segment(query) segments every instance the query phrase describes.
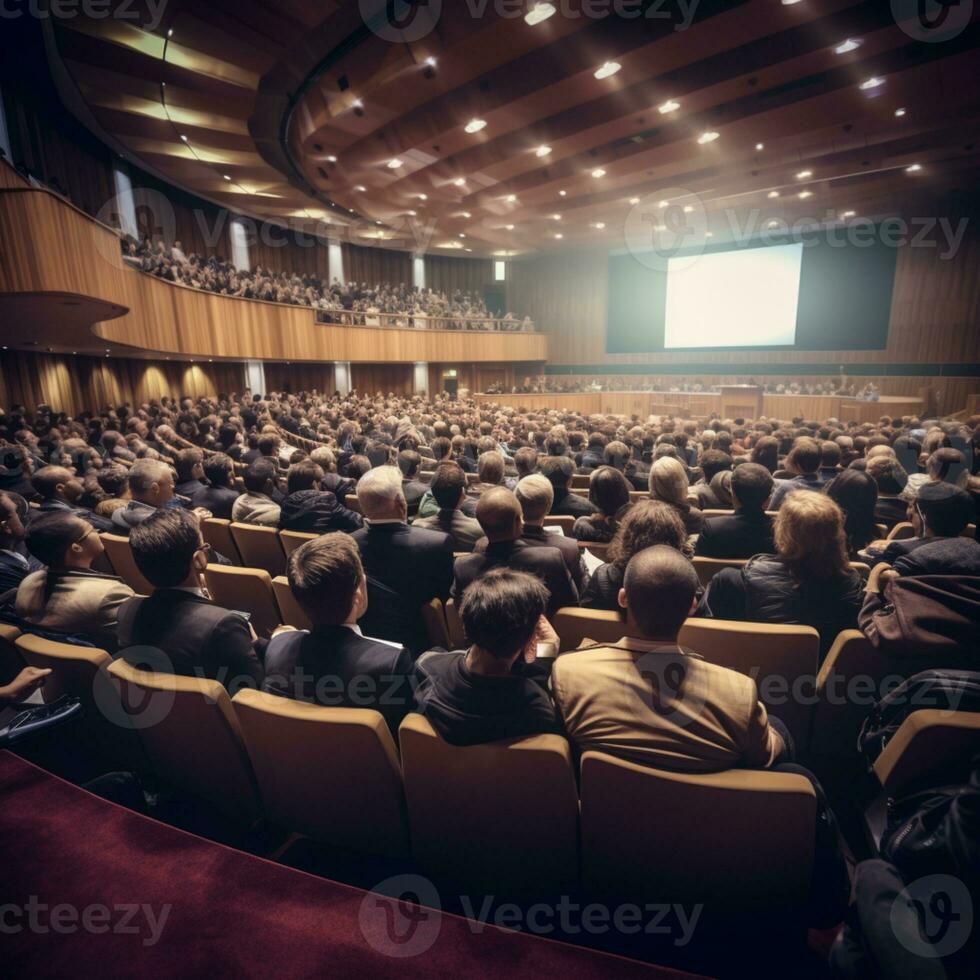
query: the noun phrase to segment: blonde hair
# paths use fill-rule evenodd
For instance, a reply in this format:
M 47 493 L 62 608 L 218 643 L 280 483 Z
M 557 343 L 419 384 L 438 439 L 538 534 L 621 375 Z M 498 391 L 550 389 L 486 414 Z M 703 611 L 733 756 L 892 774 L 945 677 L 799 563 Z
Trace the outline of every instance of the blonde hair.
M 687 475 L 683 466 L 677 459 L 669 456 L 664 456 L 654 462 L 650 469 L 648 485 L 651 499 L 662 501 L 684 509 L 688 509 L 687 491 L 689 483 Z
M 799 490 L 785 496 L 774 522 L 774 535 L 777 553 L 787 562 L 798 577 L 829 579 L 845 576 L 849 572 L 844 527 L 844 516 L 839 506 L 827 495 L 811 491 Z

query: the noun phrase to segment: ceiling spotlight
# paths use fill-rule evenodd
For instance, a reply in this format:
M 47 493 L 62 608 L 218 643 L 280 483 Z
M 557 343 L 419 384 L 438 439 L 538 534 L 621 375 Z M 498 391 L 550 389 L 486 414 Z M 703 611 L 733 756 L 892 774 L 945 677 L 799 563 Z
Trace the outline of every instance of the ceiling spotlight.
M 894 116 L 899 118 L 904 117 L 907 111 L 904 107 L 895 110 Z
M 923 168 L 920 164 L 916 163 L 906 168 L 906 173 L 916 173 L 921 172 Z
M 561 233 L 555 233 L 554 237 L 559 240 L 563 239 L 563 234 Z
M 408 216 L 410 216 L 415 217 L 418 213 L 414 210 L 410 210 L 406 212 Z
M 719 138 L 720 134 L 714 131 L 708 131 L 701 134 L 698 138 L 698 144 L 705 145 L 714 142 Z
M 852 218 L 856 216 L 856 211 L 852 210 L 848 210 L 841 214 L 841 218 L 846 220 L 847 219 Z
M 776 227 L 778 226 L 778 222 L 776 220 L 772 220 L 768 222 L 767 227 L 771 229 Z
M 709 238 L 714 237 L 713 234 L 713 232 L 709 231 L 708 231 L 704 234 Z
M 506 230 L 511 231 L 513 231 L 515 227 L 513 224 L 509 224 L 505 226 Z
M 604 222 L 597 222 L 594 224 L 594 228 L 598 230 L 602 230 L 606 227 Z
M 591 174 L 592 177 L 598 179 L 603 177 L 606 175 L 606 171 L 602 168 L 598 168 L 593 170 Z
M 658 106 L 658 111 L 662 114 L 668 114 L 675 111 L 680 108 L 680 103 L 673 99 L 669 99 Z
M 394 158 L 388 161 L 387 166 L 390 169 L 397 169 L 403 167 L 403 161 L 397 158 Z
M 691 213 L 694 211 L 694 207 L 690 205 L 688 205 L 683 207 L 683 212 L 686 213 Z
M 510 194 L 505 197 L 505 203 L 516 203 L 517 199 L 516 195 Z
M 331 163 L 335 163 L 338 162 L 338 158 L 334 155 L 333 156 L 332 154 L 327 156 L 327 162 Z
M 884 85 L 884 81 L 881 77 L 873 76 L 860 83 L 859 88 L 863 91 L 872 90 Z
M 359 98 L 350 103 L 355 110 L 362 110 L 364 106 L 363 101 Z
M 658 202 L 658 208 L 666 208 L 670 206 L 670 202 L 667 200 L 662 200 Z
M 837 45 L 834 49 L 835 53 L 839 55 L 843 55 L 851 52 L 861 47 L 862 41 L 854 38 L 847 38 L 846 40 Z
M 552 220 L 560 221 L 562 219 L 562 215 L 557 213 L 551 215 Z
M 803 180 L 809 178 L 813 175 L 811 170 L 804 170 L 796 173 L 796 179 Z
M 436 58 L 430 56 L 425 59 L 424 64 L 429 67 L 435 68 L 437 64 Z
M 416 195 L 416 196 L 419 200 L 426 201 L 428 200 L 428 196 L 424 193 L 421 193 Z
M 353 187 L 356 192 L 362 193 L 366 192 L 367 188 L 363 185 L 358 184 Z
M 473 119 L 465 125 L 465 133 L 474 134 L 479 132 L 487 126 L 487 121 L 480 119 Z
M 168 38 L 172 38 L 174 33 L 172 28 L 167 30 L 167 36 Z
M 780 197 L 780 192 L 777 190 L 773 190 L 768 193 L 768 198 L 773 199 Z
M 466 178 L 460 177 L 453 181 L 454 186 L 462 188 L 466 185 Z
M 600 66 L 594 73 L 594 77 L 599 80 L 605 79 L 614 75 L 621 70 L 621 66 L 618 62 L 612 61 L 607 61 Z
M 544 157 L 548 155 L 552 152 L 552 148 L 546 145 L 541 145 L 535 150 L 536 156 L 540 157 Z
M 180 134 L 180 138 L 183 142 L 187 142 L 188 140 L 188 136 L 184 134 Z
M 636 205 L 640 203 L 640 198 L 636 197 L 634 197 L 629 199 L 629 203 L 632 205 Z
M 805 200 L 812 196 L 812 191 L 805 190 L 798 195 L 801 200 Z
M 464 239 L 466 238 L 466 234 L 464 233 L 459 233 L 459 238 Z
M 379 225 L 379 227 L 382 223 L 382 221 L 380 220 L 376 220 L 376 225 Z
M 536 2 L 525 15 L 524 19 L 527 24 L 531 26 L 535 26 L 548 19 L 556 13 L 556 8 L 554 4 L 549 2 Z
M 231 175 L 223 174 L 223 179 L 227 181 L 231 181 L 232 178 L 229 176 Z
M 755 145 L 755 147 L 756 151 L 760 151 L 764 150 L 764 143 L 760 142 Z
M 560 190 L 559 192 L 559 196 L 564 197 L 568 194 L 566 190 Z
M 471 213 L 467 211 L 464 211 L 460 213 L 461 217 L 468 219 L 472 217 Z
M 781 0 L 782 5 L 789 6 L 794 5 L 800 2 L 800 0 Z

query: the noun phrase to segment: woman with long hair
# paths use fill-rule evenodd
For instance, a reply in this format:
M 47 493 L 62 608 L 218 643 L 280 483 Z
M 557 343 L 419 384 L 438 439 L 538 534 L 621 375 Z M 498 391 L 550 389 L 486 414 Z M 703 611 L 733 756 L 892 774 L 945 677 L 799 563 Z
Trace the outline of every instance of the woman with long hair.
M 589 500 L 597 509 L 596 513 L 579 517 L 575 522 L 572 531 L 572 536 L 580 541 L 604 543 L 610 542 L 619 526 L 620 520 L 630 506 L 630 487 L 621 471 L 611 466 L 601 466 L 590 475 Z
M 687 496 L 689 481 L 684 467 L 677 459 L 670 456 L 663 456 L 655 461 L 651 467 L 649 475 L 649 492 L 651 500 L 658 501 L 666 504 L 674 510 L 684 525 L 687 534 L 699 534 L 703 521 L 702 512 L 692 505 Z
M 877 483 L 863 471 L 855 469 L 848 469 L 841 472 L 825 486 L 823 492 L 838 504 L 844 515 L 844 528 L 847 551 L 852 560 L 856 560 L 856 554 L 879 536 L 874 513 L 878 494 Z

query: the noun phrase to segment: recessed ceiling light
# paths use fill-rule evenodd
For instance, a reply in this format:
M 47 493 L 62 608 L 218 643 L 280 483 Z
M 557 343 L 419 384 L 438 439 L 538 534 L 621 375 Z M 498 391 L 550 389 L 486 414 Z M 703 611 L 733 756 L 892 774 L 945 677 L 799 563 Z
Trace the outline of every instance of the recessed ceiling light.
M 856 211 L 852 210 L 848 210 L 841 214 L 842 219 L 847 219 L 852 218 L 856 216 Z
M 621 66 L 618 62 L 612 61 L 607 61 L 594 71 L 594 77 L 599 80 L 605 79 L 614 75 L 621 70 Z
M 548 19 L 556 13 L 556 9 L 555 5 L 549 2 L 536 2 L 525 15 L 524 19 L 528 25 L 534 26 Z
M 427 194 L 423 193 L 421 193 L 416 195 L 417 199 L 424 201 L 426 201 L 428 198 Z
M 453 181 L 454 185 L 458 187 L 464 187 L 466 184 L 466 178 L 460 177 Z
M 436 67 L 437 63 L 436 58 L 430 56 L 425 59 L 424 64 L 430 67 Z
M 767 227 L 769 228 L 773 228 L 777 227 L 778 223 L 776 220 L 772 220 L 768 222 Z
M 863 91 L 872 90 L 884 85 L 884 79 L 874 76 L 860 83 L 859 88 Z
M 174 33 L 172 28 L 167 30 L 167 36 L 168 38 L 172 38 Z
M 225 174 L 223 175 L 222 175 L 224 180 L 228 181 L 232 181 L 230 175 Z
M 189 141 L 188 140 L 188 136 L 184 134 L 180 134 L 180 139 L 185 142 Z
M 680 103 L 673 99 L 669 99 L 658 106 L 658 111 L 662 114 L 667 114 L 675 111 L 680 108 Z
M 708 131 L 701 134 L 698 138 L 698 144 L 705 145 L 715 141 L 719 138 L 720 134 L 714 131 Z
M 463 250 L 469 253 L 471 253 L 473 248 L 467 247 Z
M 376 225 L 380 225 L 382 224 L 381 220 L 376 220 Z
M 339 160 L 336 156 L 331 154 L 327 156 L 327 162 L 331 163 L 335 163 Z
M 755 145 L 755 147 L 756 151 L 760 151 L 764 150 L 764 143 L 760 142 Z
M 786 6 L 794 5 L 800 2 L 800 0 L 781 0 L 782 4 Z
M 460 213 L 461 217 L 468 219 L 472 217 L 471 213 L 467 211 L 464 211 Z
M 517 199 L 516 195 L 510 193 L 505 199 L 506 203 L 516 203 Z
M 604 177 L 606 175 L 606 171 L 602 168 L 598 168 L 593 170 L 591 176 L 597 179 Z
M 694 211 L 694 207 L 690 205 L 688 205 L 683 207 L 683 212 L 686 213 L 691 213 Z
M 359 98 L 354 100 L 351 104 L 353 108 L 358 110 L 363 109 L 364 104 L 362 100 Z
M 506 230 L 511 231 L 513 231 L 515 227 L 513 224 L 509 224 L 505 226 Z
M 847 38 L 846 40 L 837 45 L 834 49 L 836 54 L 841 55 L 849 53 L 857 49 L 861 46 L 862 42 L 860 39 L 852 38 Z
M 552 220 L 560 221 L 562 219 L 562 215 L 557 213 L 551 215 Z
M 920 164 L 916 163 L 906 168 L 906 173 L 916 173 L 921 172 L 923 168 Z
M 552 148 L 546 145 L 541 145 L 535 150 L 536 156 L 540 157 L 544 157 L 548 155 L 552 152 Z
M 706 234 L 706 237 L 710 238 L 713 237 L 713 232 L 709 231 L 708 231 L 704 234 Z
M 777 190 L 773 190 L 768 193 L 768 198 L 772 199 L 780 197 L 780 192 Z
M 904 117 L 907 111 L 904 107 L 895 110 L 894 115 L 899 118 Z
M 800 192 L 799 197 L 801 199 L 806 199 L 812 196 L 812 192 L 807 190 L 803 190 L 805 191 Z
M 487 126 L 487 122 L 482 119 L 473 119 L 468 122 L 464 128 L 466 133 L 474 134 L 482 130 Z
M 354 190 L 357 192 L 363 193 L 367 190 L 365 186 L 359 184 L 354 186 Z
M 801 180 L 807 179 L 813 175 L 811 170 L 804 170 L 796 173 L 796 179 Z
M 464 239 L 466 238 L 466 234 L 464 233 L 459 233 L 459 238 Z
M 414 210 L 410 210 L 406 212 L 408 216 L 410 216 L 415 217 L 418 213 Z
M 558 240 L 563 239 L 563 234 L 561 233 L 557 233 L 553 236 Z
M 658 208 L 666 208 L 670 206 L 670 202 L 667 200 L 662 200 L 658 202 Z
M 387 167 L 391 169 L 397 169 L 403 167 L 403 161 L 397 158 L 393 158 L 387 162 Z
M 568 194 L 566 190 L 560 190 L 559 192 L 559 196 L 564 197 Z
M 629 199 L 629 203 L 632 205 L 636 205 L 640 203 L 640 198 L 636 197 L 634 197 Z

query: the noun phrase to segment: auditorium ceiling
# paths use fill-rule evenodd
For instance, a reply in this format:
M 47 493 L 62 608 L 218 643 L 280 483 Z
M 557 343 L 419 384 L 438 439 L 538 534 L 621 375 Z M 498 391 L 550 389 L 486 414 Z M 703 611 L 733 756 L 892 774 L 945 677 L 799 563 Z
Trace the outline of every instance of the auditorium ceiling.
M 133 21 L 131 0 L 109 0 L 116 17 L 101 10 L 51 22 L 52 55 L 63 96 L 77 114 L 125 155 L 168 181 L 231 209 L 366 244 L 458 255 L 515 255 L 587 244 L 621 248 L 672 224 L 678 215 L 718 243 L 780 223 L 844 221 L 932 213 L 942 195 L 972 193 L 979 172 L 980 4 L 938 5 L 907 0 L 533 0 L 429 0 L 413 5 L 397 0 L 176 0 L 143 6 L 145 27 Z

